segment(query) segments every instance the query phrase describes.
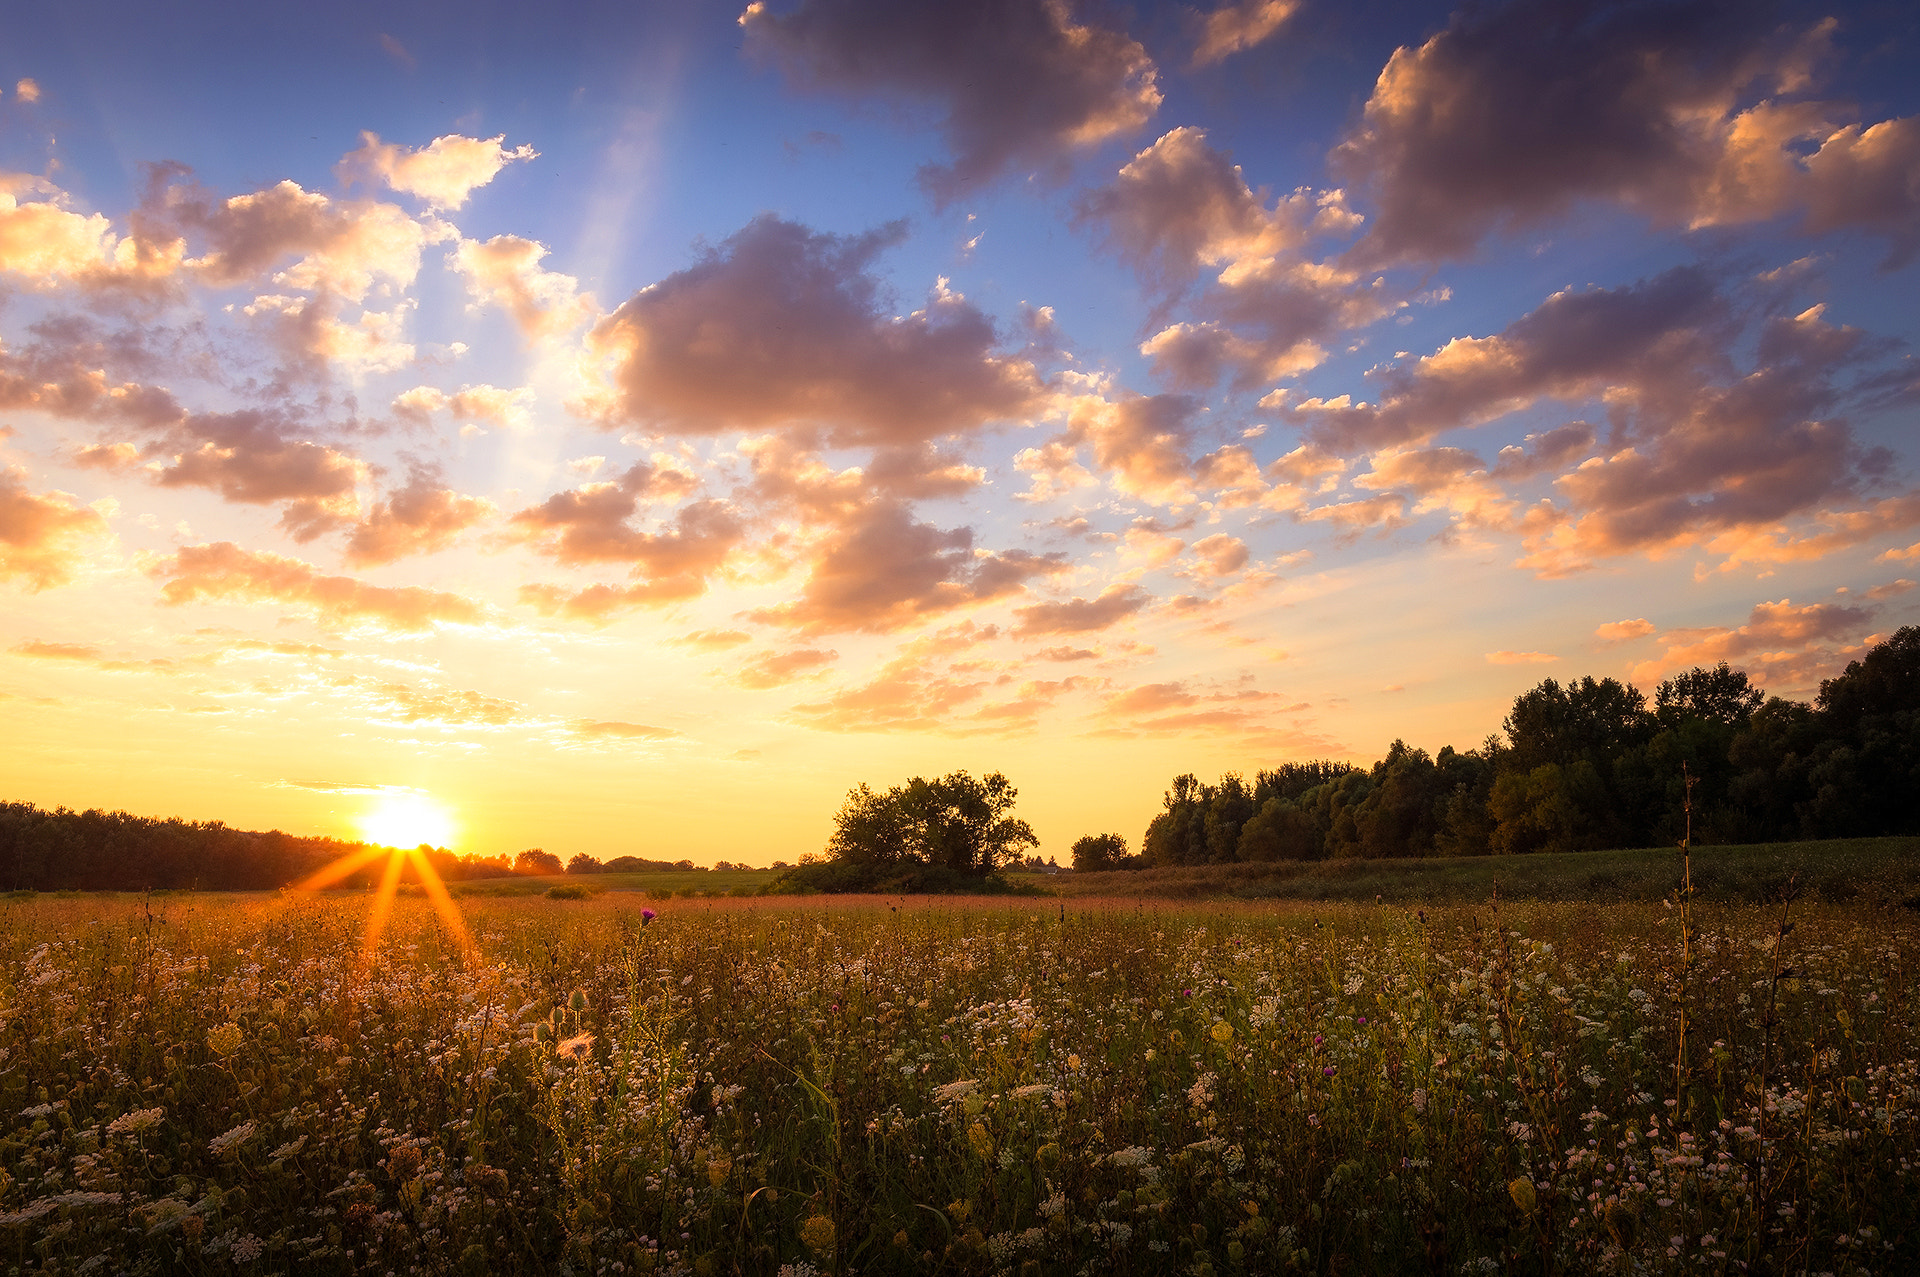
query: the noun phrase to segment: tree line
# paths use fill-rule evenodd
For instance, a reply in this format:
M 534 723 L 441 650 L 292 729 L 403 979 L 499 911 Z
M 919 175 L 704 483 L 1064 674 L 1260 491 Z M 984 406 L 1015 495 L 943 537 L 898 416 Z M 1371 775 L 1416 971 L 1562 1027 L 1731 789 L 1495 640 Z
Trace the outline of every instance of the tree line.
M 1500 733 L 1463 752 L 1446 745 L 1435 756 L 1398 740 L 1371 769 L 1327 759 L 1256 771 L 1252 782 L 1232 771 L 1210 785 L 1188 773 L 1175 777 L 1134 856 L 1117 833 L 1082 838 L 1074 846 L 1075 869 L 1213 864 L 1222 862 L 1510 854 L 1695 843 L 1736 843 L 1920 833 L 1920 627 L 1905 627 L 1822 685 L 1812 705 L 1768 696 L 1728 664 L 1690 670 L 1661 682 L 1650 705 L 1640 690 L 1612 678 L 1548 679 L 1516 698 Z
M 301 882 L 340 859 L 369 849 L 364 842 L 235 829 L 223 823 L 151 818 L 120 811 L 43 809 L 26 802 L 0 802 L 0 884 L 11 890 L 137 890 L 160 889 L 239 890 L 273 889 Z M 535 847 L 511 856 L 463 856 L 423 845 L 418 850 L 443 880 L 456 881 L 523 875 L 684 871 L 696 868 L 690 860 L 668 861 L 623 855 L 604 862 L 579 853 L 564 865 L 557 855 Z M 385 864 L 377 860 L 339 881 L 338 887 L 363 888 L 377 883 Z

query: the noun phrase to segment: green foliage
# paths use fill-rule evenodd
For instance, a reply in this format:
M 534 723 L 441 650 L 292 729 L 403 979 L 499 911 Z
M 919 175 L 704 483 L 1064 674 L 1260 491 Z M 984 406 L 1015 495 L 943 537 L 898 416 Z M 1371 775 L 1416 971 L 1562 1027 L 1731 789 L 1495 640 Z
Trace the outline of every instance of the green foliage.
M 1499 736 L 1463 753 L 1446 746 L 1435 757 L 1398 740 L 1370 771 L 1330 762 L 1291 763 L 1259 772 L 1250 795 L 1235 772 L 1208 786 L 1189 773 L 1176 777 L 1143 839 L 1143 858 L 1158 868 L 1244 862 L 1541 853 L 1619 847 L 1920 833 L 1920 829 L 1920 628 L 1908 626 L 1822 686 L 1817 708 L 1763 696 L 1744 673 L 1726 665 L 1688 670 L 1660 683 L 1651 710 L 1640 692 L 1611 678 L 1547 679 L 1516 698 Z
M 556 875 L 563 872 L 563 866 L 558 856 L 540 849 L 536 848 L 522 851 L 513 860 L 513 873 L 526 876 L 543 876 Z
M 881 794 L 864 783 L 851 791 L 836 817 L 826 853 L 842 868 L 827 876 L 836 882 L 851 882 L 856 874 L 869 879 L 907 868 L 943 869 L 962 876 L 986 876 L 1039 844 L 1028 823 L 1010 815 L 1018 790 L 998 771 L 977 779 L 963 770 L 932 780 L 916 777 Z
M 1084 836 L 1072 843 L 1072 867 L 1077 872 L 1096 872 L 1118 868 L 1128 857 L 1127 841 L 1123 835 L 1116 833 Z

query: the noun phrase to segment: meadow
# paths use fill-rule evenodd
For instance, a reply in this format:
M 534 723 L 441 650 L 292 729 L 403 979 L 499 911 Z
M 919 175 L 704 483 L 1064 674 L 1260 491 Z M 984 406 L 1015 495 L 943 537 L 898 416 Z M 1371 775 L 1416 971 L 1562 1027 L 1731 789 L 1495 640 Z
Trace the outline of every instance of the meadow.
M 1099 1273 L 1896 1273 L 1920 1267 L 1915 1118 L 1920 1066 L 1913 1001 L 1920 923 L 1910 911 L 1851 902 L 1393 905 L 1055 900 L 673 899 L 614 891 L 583 900 L 474 896 L 460 902 L 479 952 L 471 958 L 422 900 L 399 900 L 382 946 L 364 955 L 365 896 L 44 896 L 0 901 L 0 1266 L 9 1272 L 256 1273 L 1094 1274 Z

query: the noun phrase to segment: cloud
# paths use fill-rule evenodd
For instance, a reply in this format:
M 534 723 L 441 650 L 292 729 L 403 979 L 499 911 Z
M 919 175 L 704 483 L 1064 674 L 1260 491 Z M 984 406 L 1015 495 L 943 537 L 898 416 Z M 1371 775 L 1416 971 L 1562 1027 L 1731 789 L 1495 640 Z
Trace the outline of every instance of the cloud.
M 1195 570 L 1209 578 L 1220 578 L 1237 574 L 1245 568 L 1250 558 L 1249 548 L 1242 539 L 1223 533 L 1216 533 L 1194 542 L 1191 548 L 1196 561 Z
M 1329 157 L 1332 168 L 1374 197 L 1373 228 L 1355 251 L 1369 263 L 1431 261 L 1470 254 L 1487 232 L 1525 229 L 1562 215 L 1584 200 L 1619 203 L 1667 224 L 1693 228 L 1764 221 L 1797 211 L 1809 232 L 1856 226 L 1887 234 L 1899 260 L 1920 244 L 1920 193 L 1908 180 L 1920 150 L 1920 121 L 1885 121 L 1862 130 L 1850 105 L 1807 97 L 1835 26 L 1832 18 L 1801 32 L 1777 27 L 1768 9 L 1723 0 L 1684 6 L 1619 6 L 1590 2 L 1463 9 L 1424 45 L 1397 49 L 1378 78 L 1360 126 Z
M 1578 402 L 1623 381 L 1654 391 L 1689 378 L 1702 364 L 1713 364 L 1731 318 L 1710 274 L 1698 267 L 1678 267 L 1625 288 L 1560 291 L 1494 337 L 1458 337 L 1430 355 L 1383 372 L 1378 403 L 1354 403 L 1347 397 L 1303 401 L 1292 412 L 1310 425 L 1316 442 L 1338 451 L 1419 443 L 1445 430 L 1482 424 L 1546 398 Z
M 638 292 L 592 329 L 589 350 L 611 368 L 612 396 L 604 411 L 617 420 L 694 434 L 795 425 L 822 428 L 834 444 L 910 444 L 1025 414 L 1034 407 L 1042 387 L 1030 361 L 993 354 L 996 337 L 991 321 L 962 297 L 939 288 L 924 308 L 901 318 L 883 308 L 872 261 L 902 234 L 896 225 L 856 237 L 832 236 L 764 214 L 692 266 Z
M 1158 376 L 1176 389 L 1207 389 L 1225 375 L 1241 390 L 1312 369 L 1324 361 L 1335 335 L 1376 322 L 1405 304 L 1377 279 L 1370 281 L 1352 267 L 1310 260 L 1303 252 L 1314 238 L 1351 232 L 1360 222 L 1338 190 L 1315 193 L 1303 188 L 1268 205 L 1266 192 L 1254 192 L 1228 156 L 1210 146 L 1202 129 L 1180 128 L 1166 134 L 1120 170 L 1113 183 L 1082 198 L 1078 215 L 1101 226 L 1106 242 L 1153 287 L 1173 294 L 1183 291 L 1203 266 L 1221 269 L 1195 306 L 1199 318 L 1165 326 L 1140 346 Z
M 1087 633 L 1105 629 L 1140 612 L 1152 601 L 1152 596 L 1138 585 L 1113 585 L 1094 599 L 1076 597 L 1063 602 L 1038 604 L 1014 609 L 1020 623 L 1014 632 L 1019 637 Z
M 1209 145 L 1204 129 L 1184 126 L 1167 132 L 1118 171 L 1114 181 L 1079 198 L 1078 216 L 1098 226 L 1108 247 L 1161 288 L 1184 288 L 1204 266 L 1218 267 L 1299 250 L 1316 234 L 1350 229 L 1356 219 L 1346 211 L 1339 191 L 1318 196 L 1303 188 L 1268 204 L 1266 193 L 1253 191 L 1229 156 Z
M 341 626 L 365 622 L 403 631 L 422 631 L 438 623 L 479 624 L 487 614 L 481 605 L 457 595 L 415 587 L 379 587 L 345 576 L 324 575 L 307 562 L 270 553 L 247 551 L 228 541 L 185 547 L 157 567 L 155 574 L 167 578 L 161 590 L 164 601 L 172 605 L 221 600 L 279 603 L 307 611 L 323 624 Z
M 519 510 L 509 518 L 509 534 L 562 564 L 576 566 L 613 562 L 629 564 L 634 575 L 647 578 L 647 588 L 627 596 L 633 602 L 690 598 L 705 592 L 707 580 L 745 535 L 745 526 L 735 508 L 727 501 L 708 499 L 682 507 L 659 531 L 641 531 L 630 522 L 642 503 L 671 503 L 693 492 L 699 481 L 674 465 L 638 462 L 615 480 L 591 483 L 553 495 L 540 505 Z
M 488 183 L 510 162 L 532 160 L 539 154 L 526 144 L 509 150 L 503 147 L 504 134 L 482 140 L 455 134 L 440 136 L 423 148 L 413 149 L 381 141 L 375 133 L 363 131 L 361 147 L 342 158 L 336 170 L 344 182 L 358 180 L 383 182 L 393 189 L 421 197 L 435 210 L 459 209 L 475 189 Z
M 36 80 L 32 78 L 21 78 L 16 82 L 15 91 L 17 96 L 25 103 L 31 104 L 39 102 L 41 98 L 41 90 Z
M 392 492 L 386 501 L 376 503 L 366 517 L 354 528 L 344 554 L 350 566 L 363 567 L 385 564 L 409 556 L 436 552 L 452 544 L 461 532 L 497 513 L 496 506 L 484 499 L 468 496 L 440 485 L 435 475 L 425 470 L 414 470 L 405 486 Z
M 58 491 L 35 493 L 26 488 L 27 472 L 19 467 L 0 467 L 0 579 L 23 580 L 31 590 L 39 591 L 69 583 L 90 544 L 112 536 L 105 519 L 98 510 L 80 504 L 74 496 Z
M 1028 579 L 1061 574 L 1071 566 L 1061 554 L 1037 555 L 1019 550 L 991 553 L 974 550 L 971 528 L 944 529 L 914 519 L 905 503 L 883 499 L 862 507 L 831 531 L 813 551 L 807 580 L 793 601 L 752 612 L 752 619 L 815 634 L 849 631 L 887 632 L 935 618 L 951 611 L 1019 593 Z
M 677 645 L 687 646 L 704 651 L 720 651 L 751 642 L 753 637 L 747 631 L 733 630 L 704 630 L 690 633 L 668 641 Z
M 1204 16 L 1199 40 L 1190 64 L 1196 68 L 1213 65 L 1233 54 L 1256 46 L 1272 36 L 1299 8 L 1301 0 L 1231 0 Z
M 1792 605 L 1790 599 L 1755 604 L 1746 623 L 1737 627 L 1699 627 L 1676 629 L 1659 635 L 1664 649 L 1659 655 L 1634 667 L 1631 676 L 1636 683 L 1649 684 L 1673 672 L 1694 667 L 1710 667 L 1722 661 L 1744 670 L 1778 696 L 1816 687 L 1820 678 L 1838 672 L 1846 657 L 1860 648 L 1846 643 L 1869 630 L 1876 609 L 1832 604 Z
M 192 233 L 204 240 L 203 251 L 183 264 L 198 279 L 214 287 L 249 286 L 269 277 L 282 288 L 325 293 L 359 304 L 376 285 L 398 290 L 409 288 L 417 276 L 424 246 L 457 236 L 453 228 L 431 217 L 418 221 L 397 206 L 376 201 L 338 201 L 287 180 L 266 189 L 221 199 L 191 185 L 169 180 L 183 176 L 184 170 L 163 168 L 140 213 L 151 234 Z
M 1115 400 L 1096 395 L 1079 395 L 1069 404 L 1067 428 L 1057 440 L 1062 467 L 1074 463 L 1075 451 L 1083 444 L 1090 447 L 1095 462 L 1120 492 L 1164 504 L 1177 504 L 1191 499 L 1193 475 L 1189 457 L 1192 419 L 1199 409 L 1199 401 L 1184 395 L 1131 395 Z
M 580 719 L 568 723 L 569 730 L 578 735 L 591 738 L 609 738 L 639 740 L 661 740 L 677 737 L 682 734 L 672 729 L 614 720 L 610 721 L 600 721 Z
M 921 169 L 921 183 L 943 205 L 1020 165 L 1056 170 L 1071 153 L 1143 127 L 1161 104 L 1155 65 L 1141 45 L 1121 32 L 1074 22 L 1069 6 L 1056 0 L 1011 0 L 990 6 L 946 4 L 938 0 L 806 0 L 788 13 L 775 14 L 757 0 L 740 16 L 749 51 L 776 62 L 803 87 L 931 101 L 946 112 L 942 124 L 953 162 Z
M 1528 652 L 1501 650 L 1485 654 L 1485 659 L 1489 664 L 1504 665 L 1518 665 L 1555 663 L 1560 660 L 1559 656 L 1538 652 Z
M 1915 588 L 1916 582 L 1910 579 L 1901 578 L 1872 587 L 1864 592 L 1863 597 L 1876 601 L 1899 596 Z
M 756 690 L 765 690 L 790 684 L 803 679 L 816 677 L 838 659 L 838 651 L 814 649 L 796 649 L 784 652 L 768 652 L 759 654 L 736 669 L 726 672 L 727 679 L 740 687 Z
M 91 645 L 47 642 L 36 640 L 30 640 L 16 645 L 8 650 L 13 654 L 33 659 L 62 660 L 97 662 L 103 655 L 102 649 Z
M 549 252 L 545 244 L 504 233 L 483 242 L 462 238 L 447 260 L 463 277 L 476 306 L 490 304 L 505 309 L 530 343 L 561 336 L 591 318 L 596 308 L 592 295 L 579 294 L 577 278 L 548 270 L 539 265 Z
M 466 386 L 451 394 L 430 386 L 418 386 L 401 393 L 392 402 L 393 411 L 404 418 L 424 425 L 435 412 L 443 411 L 456 420 L 490 423 L 504 428 L 518 428 L 526 423 L 529 406 L 533 399 L 533 390 L 526 388 L 507 389 L 484 384 Z
M 166 487 L 202 487 L 218 492 L 225 500 L 245 504 L 285 503 L 280 524 L 297 540 L 306 541 L 354 519 L 360 511 L 355 489 L 369 476 L 365 462 L 328 445 L 287 436 L 290 424 L 271 414 L 249 409 L 230 413 L 196 414 L 184 418 L 172 433 L 172 443 L 181 450 L 152 467 L 156 481 Z
M 1607 643 L 1621 643 L 1644 637 L 1655 632 L 1657 627 L 1643 617 L 1602 624 L 1594 632 L 1596 637 Z
M 1008 674 L 989 675 L 991 662 L 952 659 L 969 648 L 1000 635 L 996 627 L 965 622 L 910 640 L 865 683 L 837 690 L 827 700 L 795 706 L 790 714 L 796 721 L 815 729 L 848 732 L 931 732 L 947 736 L 1010 735 L 1031 731 L 1045 711 L 1067 694 L 1090 684 L 1084 677 L 1017 682 Z
M 333 297 L 309 298 L 274 294 L 258 296 L 240 311 L 245 315 L 268 323 L 276 343 L 293 358 L 300 371 L 319 379 L 335 366 L 357 382 L 372 374 L 394 372 L 414 362 L 416 348 L 404 339 L 406 320 L 414 305 L 402 300 L 385 312 L 364 309 L 352 322 L 340 319 L 341 307 Z

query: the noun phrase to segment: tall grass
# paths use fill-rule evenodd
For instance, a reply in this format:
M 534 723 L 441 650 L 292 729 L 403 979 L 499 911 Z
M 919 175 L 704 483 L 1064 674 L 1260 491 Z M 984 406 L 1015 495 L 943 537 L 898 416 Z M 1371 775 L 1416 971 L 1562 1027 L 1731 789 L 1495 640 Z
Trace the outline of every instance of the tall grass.
M 1805 903 L 1793 912 L 1692 901 L 1684 960 L 1678 911 L 1657 905 L 1150 907 L 1027 901 L 950 905 L 676 902 L 645 926 L 635 895 L 466 901 L 485 959 L 468 969 L 424 905 L 402 901 L 390 941 L 370 966 L 359 963 L 362 899 L 82 899 L 0 904 L 0 1265 L 23 1272 L 840 1273 L 1900 1272 L 1920 1264 L 1915 1172 L 1920 1053 L 1910 992 L 1920 933 L 1907 914 Z

